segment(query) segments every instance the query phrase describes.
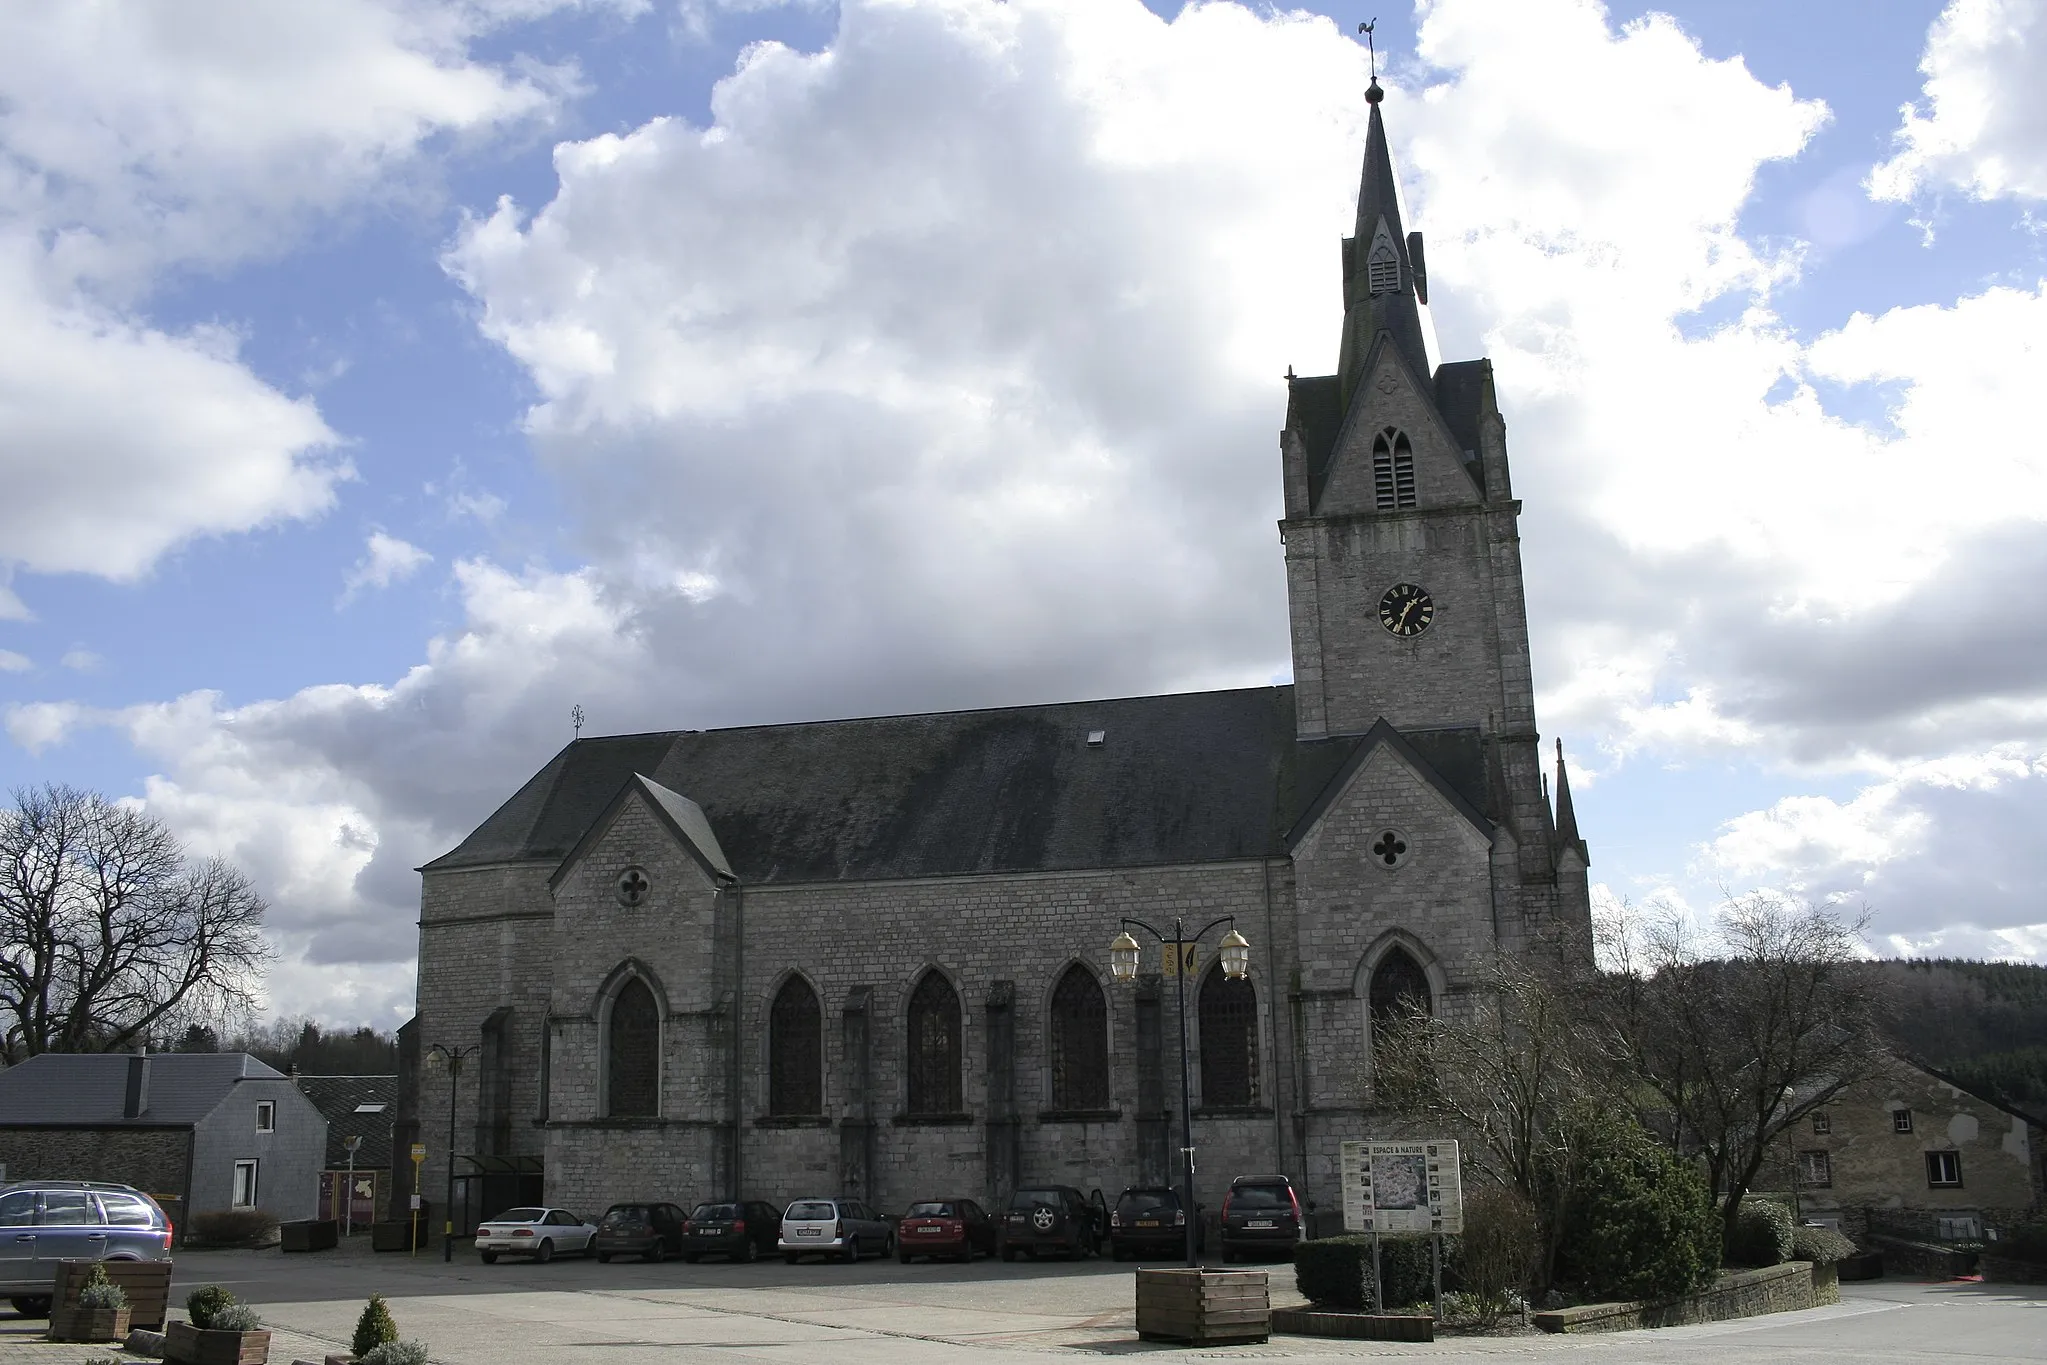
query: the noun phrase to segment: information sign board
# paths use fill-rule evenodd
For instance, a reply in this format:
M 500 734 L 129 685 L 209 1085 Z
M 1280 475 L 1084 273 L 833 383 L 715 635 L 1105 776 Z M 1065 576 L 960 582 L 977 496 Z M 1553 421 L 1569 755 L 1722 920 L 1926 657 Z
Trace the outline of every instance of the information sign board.
M 1386 1235 L 1413 1234 L 1455 1234 L 1463 1232 L 1459 1147 L 1453 1140 L 1408 1143 L 1343 1142 L 1339 1148 L 1345 1231 Z

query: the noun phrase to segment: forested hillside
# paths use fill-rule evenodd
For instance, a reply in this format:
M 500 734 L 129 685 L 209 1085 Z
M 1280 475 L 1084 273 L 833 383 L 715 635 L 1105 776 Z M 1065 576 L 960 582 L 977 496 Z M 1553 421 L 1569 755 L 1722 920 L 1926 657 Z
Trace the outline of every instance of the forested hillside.
M 1875 964 L 1887 1006 L 1880 1012 L 1899 1049 L 2019 1108 L 2047 1119 L 2047 966 L 1948 959 L 1888 960 Z

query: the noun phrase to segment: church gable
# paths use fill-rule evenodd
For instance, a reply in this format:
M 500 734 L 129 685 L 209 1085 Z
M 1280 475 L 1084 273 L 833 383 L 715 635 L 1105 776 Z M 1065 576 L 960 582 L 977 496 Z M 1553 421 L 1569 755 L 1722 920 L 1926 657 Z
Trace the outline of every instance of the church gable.
M 1312 510 L 1324 516 L 1478 504 L 1482 493 L 1466 466 L 1465 454 L 1434 401 L 1432 387 L 1411 371 L 1399 349 L 1382 338 L 1364 368 L 1362 380 L 1331 454 Z

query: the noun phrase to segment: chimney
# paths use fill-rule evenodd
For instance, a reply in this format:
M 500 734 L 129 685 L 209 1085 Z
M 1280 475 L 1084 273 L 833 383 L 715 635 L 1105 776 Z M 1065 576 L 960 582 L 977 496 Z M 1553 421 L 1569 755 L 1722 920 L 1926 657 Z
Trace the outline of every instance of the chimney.
M 148 1108 L 148 1093 L 150 1061 L 145 1048 L 130 1056 L 128 1060 L 123 1117 L 132 1119 L 140 1117 Z

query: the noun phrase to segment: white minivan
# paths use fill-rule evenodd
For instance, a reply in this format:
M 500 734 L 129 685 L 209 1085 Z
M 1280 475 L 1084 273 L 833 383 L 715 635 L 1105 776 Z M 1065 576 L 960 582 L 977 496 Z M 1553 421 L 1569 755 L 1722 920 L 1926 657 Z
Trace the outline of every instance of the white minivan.
M 896 1248 L 893 1223 L 858 1199 L 800 1199 L 790 1203 L 784 1213 L 777 1245 L 788 1264 L 795 1264 L 803 1255 L 814 1254 L 856 1261 L 863 1255 L 890 1256 Z

